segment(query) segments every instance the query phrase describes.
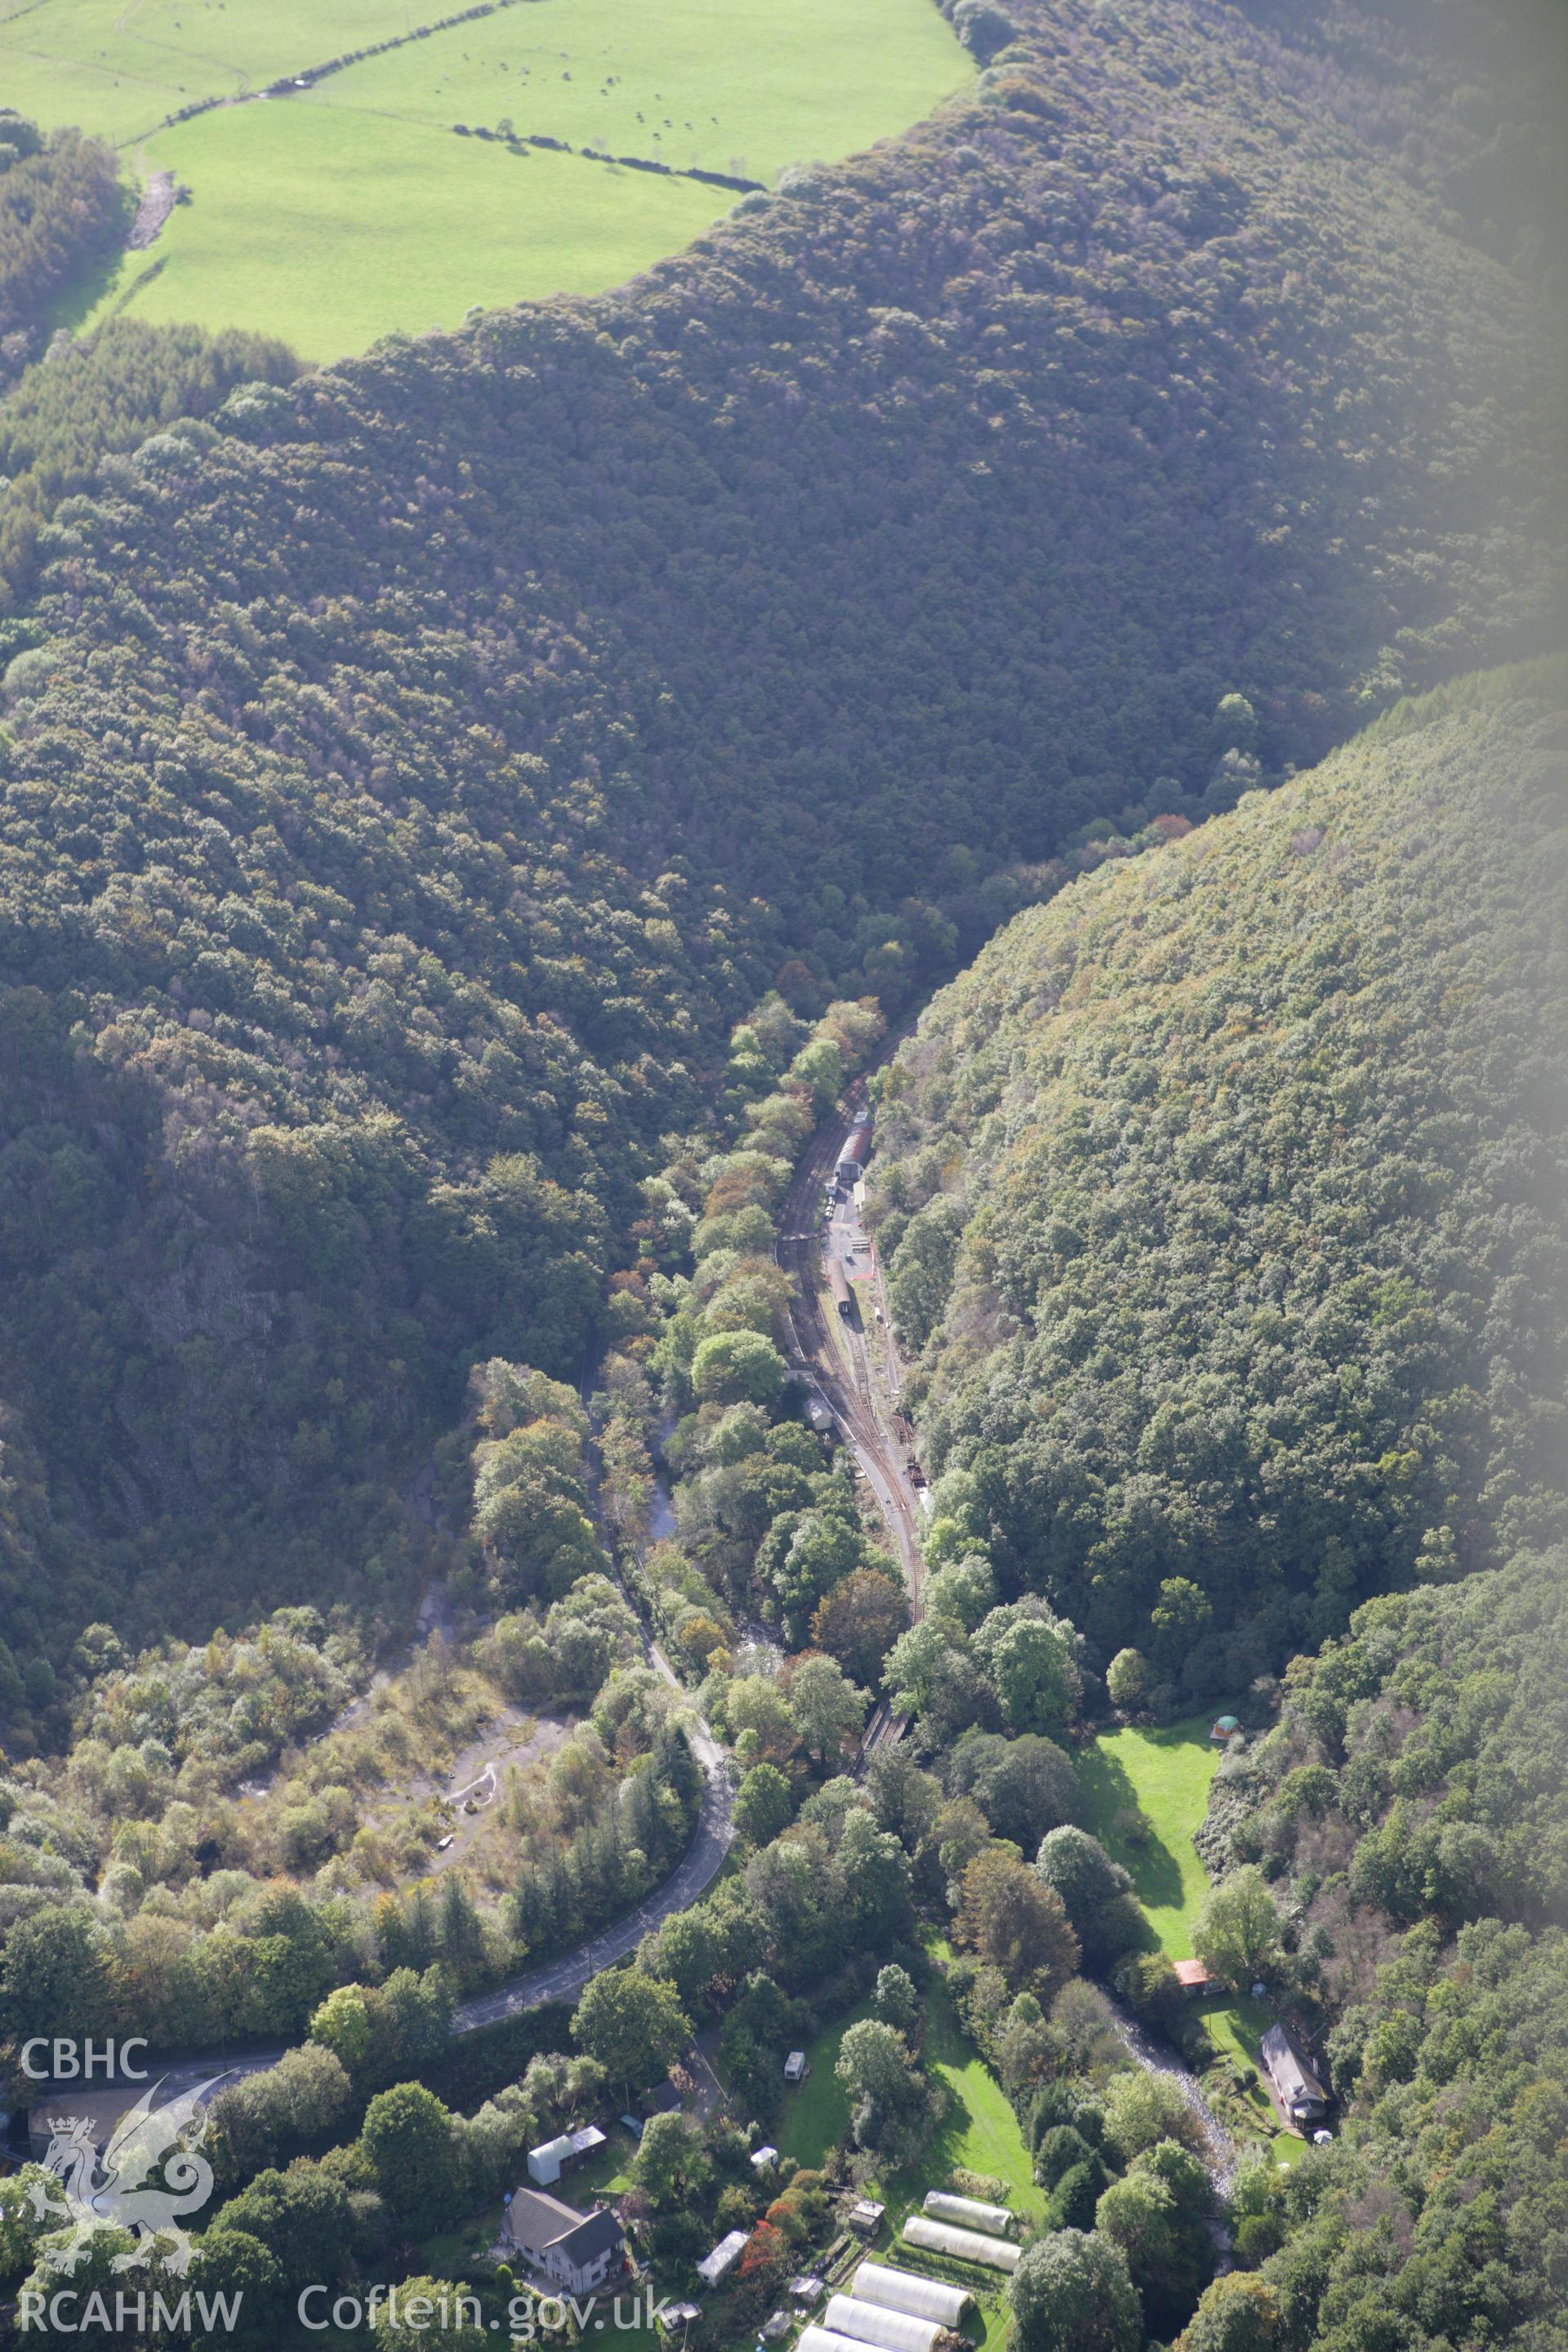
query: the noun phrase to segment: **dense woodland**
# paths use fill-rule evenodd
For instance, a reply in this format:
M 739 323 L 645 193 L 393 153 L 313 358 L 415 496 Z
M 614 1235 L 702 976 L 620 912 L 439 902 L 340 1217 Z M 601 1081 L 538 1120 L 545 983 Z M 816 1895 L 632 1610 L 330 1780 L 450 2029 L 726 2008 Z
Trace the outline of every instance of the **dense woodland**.
M 177 421 L 205 417 L 243 383 L 290 381 L 300 370 L 283 345 L 236 331 L 214 336 L 194 327 L 154 327 L 138 320 L 111 319 L 86 341 L 58 330 L 40 360 L 24 373 L 0 403 L 0 473 L 8 478 L 0 512 L 0 641 L 8 656 L 33 643 L 36 633 L 18 614 L 36 576 L 38 530 L 64 497 L 92 485 L 104 456 L 134 451 L 157 430 Z
M 1427 1587 L 1366 1604 L 1346 1636 L 1291 1669 L 1278 1728 L 1222 1766 L 1208 1831 L 1210 1866 L 1262 1864 L 1296 1951 L 1295 1974 L 1333 2026 L 1327 2044 L 1335 2084 L 1355 2119 L 1336 2146 L 1299 2165 L 1254 2239 L 1264 2256 L 1250 2291 L 1230 2282 L 1212 2291 L 1184 2339 L 1189 2352 L 1219 2352 L 1220 2346 L 1560 2345 L 1568 2279 L 1568 1826 L 1563 1770 L 1568 1562 L 1561 1552 L 1530 1556 L 1454 1586 Z
M 1089 1638 L 1100 1670 L 1124 1643 L 1141 1652 L 1163 1705 L 1219 1697 L 1339 1631 L 1365 1595 L 1489 1568 L 1563 1531 L 1564 1095 L 1559 1014 L 1563 980 L 1552 893 L 1563 846 L 1562 757 L 1548 704 L 1483 687 L 1441 716 L 1392 719 L 1313 772 L 1132 866 L 1108 869 L 1013 923 L 927 1013 L 882 1087 L 876 1193 L 894 1319 L 912 1352 L 936 1486 L 935 1558 L 987 1561 L 1005 1597 L 1038 1592 Z
M 1532 294 L 1456 175 L 1496 137 L 1506 105 L 1480 73 L 1460 110 L 1400 64 L 1399 40 L 1314 18 L 1298 43 L 1220 6 L 1021 0 L 973 97 L 843 167 L 795 174 L 620 295 L 495 315 L 310 377 L 222 390 L 234 367 L 283 378 L 285 359 L 107 332 L 38 364 L 0 432 L 24 467 L 3 510 L 21 600 L 8 627 L 0 971 L 5 985 L 5 1591 L 13 1648 L 60 1673 L 76 1631 L 110 1608 L 137 1641 L 326 1594 L 390 1622 L 418 1575 L 423 1538 L 399 1488 L 487 1356 L 574 1372 L 612 1273 L 635 1258 L 643 1181 L 714 1096 L 728 1033 L 774 979 L 797 1010 L 869 992 L 894 1016 L 1017 906 L 1057 887 L 1079 837 L 1205 812 L 1319 751 L 1371 705 L 1532 624 L 1536 583 L 1512 541 L 1543 476 L 1509 415 L 1534 320 Z M 100 429 L 110 449 L 161 425 L 40 520 Z
M 124 324 L 47 341 L 51 296 L 123 226 L 124 193 L 100 150 L 20 127 L 0 152 L 0 220 L 28 224 L 0 386 L 0 2056 L 56 2030 L 288 2051 L 214 2104 L 215 2200 L 195 2275 L 246 2294 L 241 2344 L 280 2341 L 302 2284 L 406 2273 L 416 2240 L 490 2208 L 542 2133 L 616 2113 L 712 2028 L 729 2109 L 648 2122 L 621 2209 L 665 2286 L 737 2226 L 747 2252 L 692 2352 L 749 2339 L 857 2186 L 911 2177 L 952 2116 L 931 2024 L 949 2011 L 1013 2108 L 1045 2211 L 1006 2296 L 1016 2352 L 1562 2352 L 1568 2276 L 1568 1826 L 1563 1814 L 1564 1329 L 1561 677 L 1542 663 L 1395 699 L 1546 629 L 1527 526 L 1550 467 L 1527 431 L 1542 207 L 1520 194 L 1492 26 L 1465 8 L 1426 47 L 1417 8 L 1180 0 L 960 0 L 954 21 L 986 66 L 974 96 L 843 168 L 798 172 L 620 295 L 495 315 L 308 377 L 276 346 Z M 1217 2180 L 1190 2105 L 1128 2053 L 1121 2011 L 1224 2074 L 1118 1864 L 1090 1833 L 1079 1749 L 1114 1718 L 1157 1724 L 1223 1697 L 1245 1718 L 1214 1783 L 1195 1948 L 1233 1990 L 1261 1975 L 1333 2075 L 1335 2144 Z M 907 1024 L 876 1097 L 872 1212 L 934 1494 L 918 1619 L 843 1456 L 790 1376 L 777 1216 L 812 1127 Z M 579 1999 L 455 2041 L 455 2003 L 626 1916 L 689 1845 L 702 1790 L 689 1734 L 699 1709 L 733 1759 L 732 1865 Z M 849 2020 L 832 2065 L 849 2122 L 821 2171 L 752 2157 L 781 2119 L 783 2053 Z M 0 2183 L 0 2285 L 49 2280 L 27 2172 Z M 510 1760 L 475 1819 L 443 1794 L 500 1747 Z M 911 1729 L 857 1763 L 870 1708 L 888 1697 Z M 437 1574 L 442 1623 L 407 1647 L 413 1594 Z M 74 2284 L 111 2283 L 107 2230 Z
M 53 301 L 118 248 L 130 224 L 135 205 L 112 150 L 69 129 L 47 135 L 9 108 L 0 107 L 0 393 L 39 353 Z

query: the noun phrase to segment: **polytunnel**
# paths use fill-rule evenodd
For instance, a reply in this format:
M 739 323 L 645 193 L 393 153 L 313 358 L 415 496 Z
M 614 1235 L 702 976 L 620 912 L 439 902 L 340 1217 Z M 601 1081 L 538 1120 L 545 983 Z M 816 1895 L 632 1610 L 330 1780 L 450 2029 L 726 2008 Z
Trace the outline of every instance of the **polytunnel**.
M 1012 2237 L 1015 2218 L 1007 2209 L 954 2194 L 933 2190 L 927 2193 L 923 2200 L 924 2210 L 931 2218 L 1002 2237 Z
M 941 2281 L 890 2268 L 868 2260 L 860 2263 L 851 2283 L 851 2294 L 858 2302 L 881 2305 L 932 2321 L 950 2328 L 959 2328 L 972 2300 L 967 2291 Z
M 795 2352 L 867 2352 L 863 2342 L 814 2323 L 805 2326 L 798 2339 Z
M 841 2293 L 831 2297 L 823 2319 L 826 2327 L 884 2352 L 932 2352 L 943 2324 L 871 2303 L 865 2303 Z
M 928 2218 L 921 2214 L 911 2217 L 905 2224 L 902 2234 L 904 2242 L 911 2247 L 1010 2272 L 1016 2270 L 1021 2252 L 1016 2243 Z

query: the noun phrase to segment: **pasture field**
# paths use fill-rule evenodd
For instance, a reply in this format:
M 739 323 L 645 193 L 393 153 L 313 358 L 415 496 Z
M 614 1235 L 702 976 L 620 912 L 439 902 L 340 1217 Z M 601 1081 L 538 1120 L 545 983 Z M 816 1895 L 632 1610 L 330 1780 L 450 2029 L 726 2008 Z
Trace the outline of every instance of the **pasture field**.
M 463 5 L 458 0 L 0 0 L 0 83 L 6 103 L 48 126 L 68 122 L 121 145 L 134 142 L 182 107 L 205 98 L 236 98 L 349 50 L 411 30 Z
M 189 193 L 154 245 L 60 313 L 69 326 L 121 308 L 151 319 L 243 326 L 284 335 L 310 360 L 363 349 L 380 333 L 455 325 L 468 306 L 606 289 L 682 246 L 736 201 L 732 191 L 535 148 L 520 156 L 489 141 L 454 135 L 454 124 L 510 132 L 769 184 L 789 163 L 837 159 L 906 127 L 972 78 L 972 61 L 929 0 L 505 0 L 491 16 L 411 39 L 461 0 L 0 0 L 0 89 L 7 102 L 50 126 L 70 122 L 118 142 L 141 176 L 168 170 Z M 288 97 L 263 98 L 267 87 L 377 40 L 401 43 Z M 171 112 L 212 99 L 233 101 L 173 127 Z
M 325 82 L 307 102 L 378 109 L 446 125 L 459 121 L 495 130 L 504 121 L 521 136 L 540 132 L 598 150 L 768 182 L 790 163 L 839 157 L 913 121 L 965 79 L 967 58 L 930 0 L 858 0 L 851 11 L 833 0 L 672 0 L 654 10 L 625 0 L 535 0 L 364 62 Z
M 690 181 L 658 178 L 533 149 L 522 156 L 427 127 L 342 111 L 323 141 L 319 114 L 270 104 L 204 115 L 164 134 L 151 148 L 152 159 L 202 192 L 190 206 L 178 206 L 154 247 L 125 257 L 86 316 L 90 325 L 118 308 L 154 322 L 193 319 L 213 328 L 230 322 L 282 337 L 304 359 L 322 362 L 365 348 L 384 333 L 454 326 L 472 304 L 492 307 L 548 294 L 590 292 L 679 248 L 714 217 L 715 192 Z

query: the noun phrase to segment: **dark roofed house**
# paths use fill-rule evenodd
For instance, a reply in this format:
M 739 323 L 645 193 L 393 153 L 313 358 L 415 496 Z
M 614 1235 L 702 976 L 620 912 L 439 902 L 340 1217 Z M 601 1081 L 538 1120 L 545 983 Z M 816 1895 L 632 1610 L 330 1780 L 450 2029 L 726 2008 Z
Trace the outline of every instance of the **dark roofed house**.
M 1277 2024 L 1268 2028 L 1260 2039 L 1260 2056 L 1288 2116 L 1297 2124 L 1315 2123 L 1327 2112 L 1330 2097 L 1305 2052 L 1286 2027 Z
M 502 2234 L 531 2265 L 576 2294 L 595 2290 L 620 2266 L 624 2257 L 624 2238 L 620 2223 L 614 2214 L 602 2207 L 585 2214 L 537 2189 L 519 2188 L 509 2200 Z
M 610 2210 L 601 2207 L 584 2218 L 575 2229 L 546 2249 L 544 2265 L 547 2274 L 577 2294 L 591 2291 L 603 2284 L 623 2264 L 625 2245 L 621 2223 Z

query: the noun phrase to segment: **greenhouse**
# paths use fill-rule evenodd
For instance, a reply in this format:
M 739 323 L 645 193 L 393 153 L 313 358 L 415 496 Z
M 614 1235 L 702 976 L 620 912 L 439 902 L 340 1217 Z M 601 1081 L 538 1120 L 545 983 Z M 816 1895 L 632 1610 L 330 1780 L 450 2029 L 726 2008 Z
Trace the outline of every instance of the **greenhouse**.
M 1016 2270 L 1020 2250 L 1016 2243 L 928 2218 L 921 2213 L 908 2220 L 902 2232 L 904 2242 L 911 2247 L 1010 2272 Z
M 968 2291 L 943 2282 L 903 2272 L 870 2261 L 861 2262 L 851 2282 L 851 2296 L 860 2304 L 873 2304 L 912 2315 L 949 2328 L 959 2328 L 972 2300 Z
M 832 2295 L 824 2316 L 825 2327 L 885 2352 L 932 2352 L 943 2323 L 858 2300 L 843 2293 Z
M 795 2352 L 866 2352 L 866 2347 L 858 2340 L 835 2332 L 823 2326 L 812 2322 L 803 2329 L 797 2340 Z
M 931 2218 L 998 2236 L 1010 2237 L 1013 2233 L 1015 2218 L 1007 2209 L 959 2195 L 932 2190 L 927 2193 L 923 2200 L 924 2210 Z

